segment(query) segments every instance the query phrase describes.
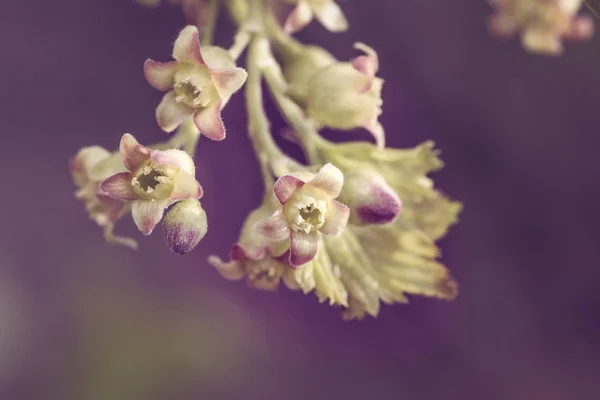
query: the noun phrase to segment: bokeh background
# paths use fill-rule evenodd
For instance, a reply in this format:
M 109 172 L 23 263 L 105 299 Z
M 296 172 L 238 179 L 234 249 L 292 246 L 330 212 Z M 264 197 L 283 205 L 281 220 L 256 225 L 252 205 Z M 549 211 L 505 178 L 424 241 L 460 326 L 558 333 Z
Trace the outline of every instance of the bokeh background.
M 412 146 L 431 138 L 441 147 L 447 168 L 433 176 L 441 189 L 466 205 L 461 221 L 441 243 L 443 259 L 460 283 L 461 295 L 451 304 L 415 297 L 409 306 L 383 307 L 379 317 L 359 322 L 341 322 L 338 311 L 317 303 L 317 298 L 282 289 L 276 294 L 249 289 L 244 283 L 225 281 L 205 261 L 208 254 L 226 255 L 246 214 L 260 202 L 261 179 L 246 135 L 242 96 L 236 96 L 224 112 L 229 138 L 220 144 L 201 140 L 197 161 L 199 178 L 207 194 L 202 201 L 210 220 L 210 233 L 195 252 L 185 258 L 168 253 L 160 229 L 143 240 L 128 219 L 117 228 L 142 240 L 139 252 L 108 246 L 75 198 L 66 160 L 80 148 L 94 143 L 113 149 L 124 132 L 132 132 L 147 143 L 166 138 L 154 122 L 154 109 L 162 95 L 145 83 L 141 67 L 145 58 L 168 59 L 172 42 L 185 21 L 179 9 L 167 5 L 153 11 L 138 6 L 130 0 L 3 0 L 0 6 L 1 93 L 0 202 L 0 396 L 1 400 L 186 400 L 190 399 L 499 400 L 596 400 L 600 398 L 600 282 L 599 216 L 600 36 L 585 44 L 569 46 L 563 58 L 531 56 L 516 43 L 493 40 L 486 31 L 483 19 L 492 12 L 485 2 L 468 0 L 341 0 L 353 28 L 347 33 L 331 35 L 315 24 L 300 35 L 303 40 L 320 42 L 341 59 L 353 57 L 352 42 L 363 41 L 378 50 L 382 63 L 380 75 L 385 79 L 383 120 L 391 146 Z M 231 44 L 227 23 L 216 37 L 221 45 Z

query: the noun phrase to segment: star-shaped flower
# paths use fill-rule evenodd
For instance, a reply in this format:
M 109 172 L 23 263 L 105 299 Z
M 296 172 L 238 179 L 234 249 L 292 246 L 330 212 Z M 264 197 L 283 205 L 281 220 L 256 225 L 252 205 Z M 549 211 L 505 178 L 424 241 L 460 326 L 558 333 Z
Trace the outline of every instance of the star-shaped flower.
M 167 132 L 172 132 L 187 118 L 192 117 L 195 124 L 201 134 L 213 140 L 219 141 L 225 138 L 225 128 L 221 119 L 221 111 L 233 93 L 240 89 L 248 76 L 244 69 L 236 67 L 235 63 L 227 51 L 219 47 L 209 46 L 200 49 L 198 29 L 194 26 L 187 26 L 180 33 L 174 45 L 173 54 L 174 61 L 164 63 L 151 60 L 147 60 L 144 65 L 144 74 L 150 85 L 159 90 L 169 91 L 163 98 L 156 111 L 157 122 L 161 128 Z

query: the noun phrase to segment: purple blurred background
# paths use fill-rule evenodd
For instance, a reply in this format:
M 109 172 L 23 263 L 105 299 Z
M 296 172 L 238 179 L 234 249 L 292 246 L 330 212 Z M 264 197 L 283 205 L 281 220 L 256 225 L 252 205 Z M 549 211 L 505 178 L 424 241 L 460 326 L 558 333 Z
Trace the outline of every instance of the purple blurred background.
M 209 235 L 189 257 L 170 254 L 160 231 L 143 240 L 137 252 L 104 244 L 100 232 L 75 199 L 66 160 L 80 148 L 94 143 L 113 149 L 124 132 L 131 132 L 147 143 L 165 139 L 154 122 L 154 109 L 162 95 L 144 82 L 141 65 L 146 58 L 168 59 L 172 42 L 185 21 L 174 6 L 150 11 L 127 0 L 4 0 L 0 6 L 0 46 L 3 55 L 2 128 L 2 224 L 0 228 L 0 400 L 186 400 L 190 399 L 499 400 L 596 400 L 600 398 L 600 281 L 598 156 L 600 117 L 600 36 L 585 44 L 568 46 L 563 58 L 535 57 L 524 52 L 517 43 L 496 41 L 485 32 L 484 19 L 491 11 L 483 1 L 457 0 L 349 0 L 341 2 L 353 27 L 345 34 L 331 35 L 315 24 L 299 36 L 306 41 L 317 40 L 341 59 L 353 56 L 352 42 L 363 41 L 379 51 L 385 81 L 383 119 L 391 146 L 411 146 L 432 138 L 442 150 L 446 168 L 434 176 L 440 188 L 466 205 L 461 221 L 441 243 L 443 259 L 460 283 L 461 294 L 452 304 L 417 298 L 408 306 L 383 307 L 379 317 L 361 322 L 341 322 L 337 310 L 318 304 L 316 298 L 281 289 L 277 295 L 250 289 L 243 283 L 223 280 L 205 261 L 208 254 L 226 255 L 247 212 L 260 202 L 260 176 L 246 136 L 242 96 L 236 95 L 224 113 L 229 136 L 222 144 L 202 140 L 197 158 L 198 177 L 207 192 L 203 202 L 210 221 Z M 117 228 L 140 239 L 130 219 Z M 224 46 L 230 45 L 230 32 L 221 29 L 216 40 Z

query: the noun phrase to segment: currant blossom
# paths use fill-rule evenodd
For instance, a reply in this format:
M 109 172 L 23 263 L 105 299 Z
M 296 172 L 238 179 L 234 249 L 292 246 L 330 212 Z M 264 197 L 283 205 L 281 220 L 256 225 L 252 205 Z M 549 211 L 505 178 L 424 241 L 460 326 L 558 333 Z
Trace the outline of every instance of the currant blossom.
M 240 238 L 232 247 L 230 254 L 230 260 L 226 262 L 215 256 L 210 256 L 208 260 L 219 272 L 225 279 L 239 280 L 246 276 L 249 285 L 258 289 L 270 291 L 275 291 L 282 280 L 289 289 L 294 290 L 300 289 L 294 277 L 294 271 L 288 263 L 290 251 L 280 244 L 274 243 L 261 235 L 257 235 L 255 229 L 256 223 L 272 214 L 278 203 L 275 196 L 271 194 L 265 200 L 261 206 L 250 213 L 246 219 L 242 228 Z
M 172 252 L 182 255 L 187 254 L 192 251 L 205 236 L 208 229 L 208 225 L 206 213 L 198 200 L 192 199 L 183 200 L 176 203 L 166 214 L 162 223 L 166 240 Z
M 367 171 L 378 174 L 395 194 L 402 200 L 402 213 L 397 219 L 398 223 L 414 227 L 435 240 L 445 235 L 449 226 L 457 223 L 457 216 L 463 208 L 459 202 L 452 201 L 434 188 L 434 181 L 426 175 L 442 168 L 444 163 L 438 158 L 439 151 L 434 149 L 433 141 L 427 141 L 414 148 L 402 149 L 389 148 L 381 149 L 368 142 L 356 142 L 334 143 L 322 140 L 317 150 L 319 157 L 323 162 L 331 162 L 337 166 L 347 175 L 351 176 L 357 171 Z M 353 188 L 345 186 L 341 198 L 347 201 L 358 195 L 345 191 Z
M 452 300 L 458 293 L 458 286 L 447 269 L 436 260 L 440 254 L 434 242 L 445 234 L 449 226 L 455 223 L 462 206 L 458 203 L 450 201 L 433 188 L 433 182 L 425 176 L 430 171 L 440 168 L 442 164 L 433 150 L 433 143 L 427 142 L 413 149 L 380 149 L 367 142 L 320 145 L 319 154 L 321 159 L 336 163 L 346 175 L 345 193 L 339 198 L 359 198 L 360 181 L 347 185 L 355 171 L 366 171 L 370 174 L 376 174 L 387 183 L 386 196 L 392 197 L 390 190 L 403 200 L 402 213 L 387 223 L 381 224 L 365 224 L 364 218 L 356 225 L 353 218 L 339 237 L 323 236 L 323 244 L 314 260 L 295 270 L 296 280 L 305 293 L 314 290 L 319 299 L 341 307 L 345 319 L 363 318 L 367 314 L 374 316 L 378 315 L 381 301 L 387 304 L 408 302 L 407 294 L 428 296 L 444 300 Z M 351 212 L 359 214 L 350 204 Z M 364 185 L 363 190 L 369 190 L 369 185 Z
M 332 32 L 340 32 L 348 30 L 348 23 L 339 5 L 333 0 L 297 0 L 295 7 L 288 17 L 284 26 L 284 30 L 289 33 L 293 33 L 299 31 L 311 22 L 315 18 L 327 29 Z
M 365 55 L 359 56 L 351 62 L 338 62 L 320 70 L 310 79 L 307 89 L 306 106 L 307 114 L 319 125 L 326 126 L 334 129 L 349 130 L 361 127 L 367 129 L 374 137 L 378 146 L 382 148 L 385 146 L 385 136 L 383 127 L 378 121 L 382 105 L 381 92 L 383 80 L 375 76 L 379 67 L 379 63 L 377 53 L 369 47 L 358 42 L 354 48 L 364 51 Z
M 123 245 L 133 248 L 137 248 L 137 243 L 132 239 L 113 235 L 114 223 L 126 212 L 127 208 L 123 201 L 112 198 L 101 190 L 100 185 L 104 179 L 112 175 L 126 170 L 117 153 L 113 154 L 99 146 L 90 146 L 81 149 L 70 161 L 70 168 L 74 183 L 78 188 L 75 196 L 84 202 L 86 209 L 90 216 L 99 226 L 104 228 L 105 239 L 109 242 Z
M 269 217 L 261 220 L 256 224 L 255 229 L 262 235 L 272 241 L 280 243 L 290 241 L 289 265 L 297 267 L 308 262 L 314 258 L 317 253 L 320 240 L 320 233 L 333 236 L 339 236 L 345 228 L 349 217 L 349 208 L 336 200 L 339 195 L 343 185 L 343 175 L 341 171 L 331 164 L 325 164 L 314 177 L 306 181 L 292 175 L 285 175 L 278 179 L 274 186 L 274 193 L 280 205 L 275 213 Z
M 213 140 L 222 140 L 226 137 L 225 129 L 221 117 L 221 111 L 233 93 L 240 89 L 248 76 L 244 69 L 236 67 L 234 61 L 225 49 L 212 46 L 200 47 L 198 28 L 190 25 L 183 29 L 179 35 L 174 45 L 173 54 L 174 61 L 162 63 L 148 59 L 144 65 L 144 74 L 150 85 L 159 90 L 168 91 L 156 110 L 157 123 L 165 132 L 172 132 L 187 118 L 192 117 L 195 124 L 201 134 Z
M 165 209 L 170 205 L 180 200 L 193 199 L 200 199 L 203 193 L 202 188 L 195 178 L 195 168 L 192 158 L 182 150 L 152 150 L 143 146 L 130 134 L 124 134 L 120 143 L 120 151 L 124 164 L 128 171 L 116 174 L 104 180 L 101 184 L 100 189 L 114 199 L 130 202 L 132 209 L 132 217 L 139 230 L 145 235 L 149 235 L 162 218 Z
M 537 53 L 553 55 L 560 55 L 563 51 L 562 38 L 579 41 L 587 40 L 593 35 L 594 25 L 592 19 L 588 16 L 576 16 L 583 3 L 583 0 L 489 0 L 490 4 L 496 8 L 496 13 L 489 19 L 489 27 L 492 34 L 501 37 L 510 37 L 520 31 L 521 41 L 524 48 L 533 53 Z

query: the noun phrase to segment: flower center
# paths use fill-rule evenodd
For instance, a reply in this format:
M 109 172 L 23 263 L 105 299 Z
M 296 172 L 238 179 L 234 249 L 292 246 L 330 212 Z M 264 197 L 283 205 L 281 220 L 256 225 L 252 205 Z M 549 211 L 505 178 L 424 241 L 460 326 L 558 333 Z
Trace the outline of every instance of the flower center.
M 151 164 L 147 164 L 138 170 L 131 181 L 134 191 L 135 191 L 142 196 L 149 199 L 159 199 L 168 198 L 172 189 L 172 179 L 169 175 L 168 172 L 157 166 Z
M 290 225 L 293 230 L 301 230 L 307 233 L 320 229 L 323 225 L 325 221 L 326 206 L 326 202 L 322 200 L 318 201 L 311 198 L 304 202 L 300 202 L 295 205 L 295 211 Z
M 197 108 L 208 107 L 215 97 L 216 91 L 209 72 L 207 68 L 203 66 L 198 66 L 182 65 L 180 69 L 176 72 L 174 80 L 175 81 L 173 89 L 176 95 L 176 102 L 183 103 L 190 107 Z

